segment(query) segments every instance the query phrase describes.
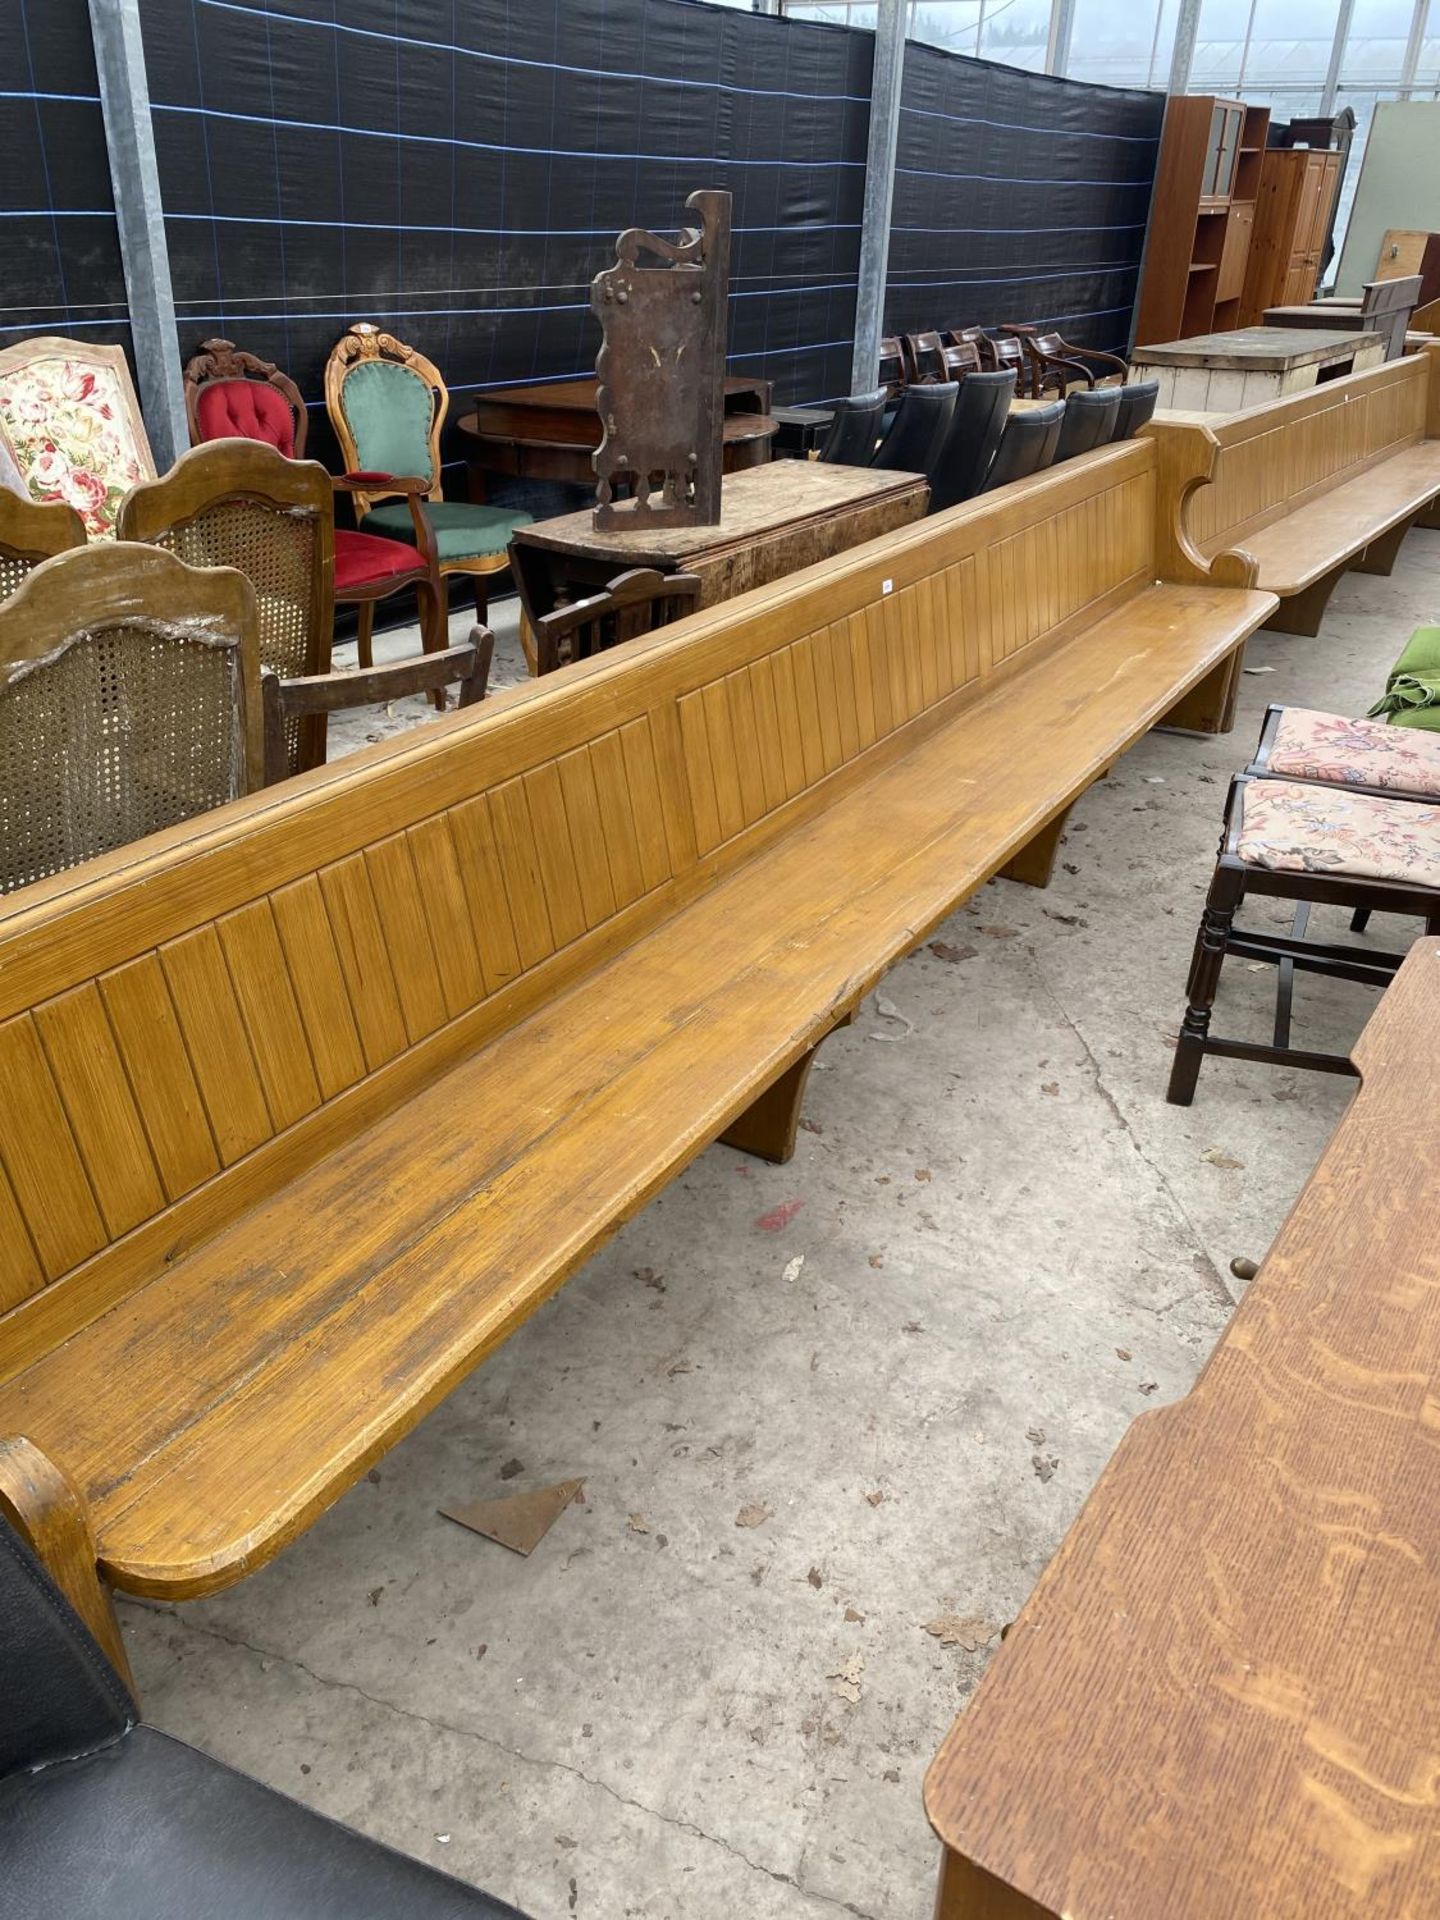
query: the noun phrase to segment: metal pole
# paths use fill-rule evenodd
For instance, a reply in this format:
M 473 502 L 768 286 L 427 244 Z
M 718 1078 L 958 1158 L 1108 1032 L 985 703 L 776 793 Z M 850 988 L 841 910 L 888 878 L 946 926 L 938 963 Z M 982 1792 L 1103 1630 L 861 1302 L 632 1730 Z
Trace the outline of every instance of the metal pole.
M 91 25 L 129 309 L 140 400 L 158 470 L 163 473 L 188 445 L 178 336 L 137 0 L 89 0 Z
M 872 391 L 878 378 L 899 125 L 905 44 L 906 0 L 879 0 L 875 33 L 863 217 L 857 290 L 852 393 Z
M 1044 72 L 1063 76 L 1068 72 L 1074 21 L 1075 0 L 1052 0 Z
M 1319 107 L 1319 114 L 1324 117 L 1333 114 L 1356 0 L 1341 0 L 1330 59 Z
M 1419 63 L 1424 45 L 1430 0 L 1416 0 L 1400 77 L 1399 96 L 1403 99 L 1409 98 L 1415 89 Z
M 1181 0 L 1178 16 L 1167 90 L 1171 94 L 1185 94 L 1188 89 L 1198 31 L 1202 0 Z

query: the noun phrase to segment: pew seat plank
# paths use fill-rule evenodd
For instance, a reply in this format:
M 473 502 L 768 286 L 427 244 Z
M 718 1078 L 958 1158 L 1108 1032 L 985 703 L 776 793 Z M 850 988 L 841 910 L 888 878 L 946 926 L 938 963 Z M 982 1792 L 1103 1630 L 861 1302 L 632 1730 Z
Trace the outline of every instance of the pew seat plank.
M 1343 560 L 1351 560 L 1400 522 L 1407 522 L 1440 493 L 1440 439 L 1412 445 L 1332 490 L 1290 510 L 1269 525 L 1245 535 L 1239 543 L 1260 563 L 1260 577 L 1269 589 L 1284 597 L 1305 590 Z
M 66 1464 L 90 1511 L 102 1574 L 116 1588 L 178 1600 L 220 1590 L 270 1559 L 340 1495 L 651 1196 L 827 1033 L 890 966 L 1033 838 L 1190 689 L 1225 668 L 1275 601 L 1269 594 L 1184 584 L 1147 585 L 1071 637 L 1012 662 L 968 702 L 938 708 L 902 751 L 713 879 L 713 885 L 411 1096 L 17 1372 L 0 1390 L 0 1433 L 22 1434 Z

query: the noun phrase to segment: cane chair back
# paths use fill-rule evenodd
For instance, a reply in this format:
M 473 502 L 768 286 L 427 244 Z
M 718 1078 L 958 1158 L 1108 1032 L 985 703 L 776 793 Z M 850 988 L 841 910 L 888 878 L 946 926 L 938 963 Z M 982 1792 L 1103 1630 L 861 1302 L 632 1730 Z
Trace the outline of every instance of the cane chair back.
M 64 553 L 40 565 L 0 609 L 0 892 L 9 892 L 236 798 L 262 783 L 263 768 L 254 593 L 245 577 L 232 569 L 196 569 L 153 547 L 108 542 Z
M 83 523 L 75 509 L 61 502 L 41 504 L 0 485 L 0 601 L 9 597 L 38 565 L 57 554 L 85 545 L 87 537 Z
M 0 443 L 21 485 L 35 502 L 63 501 L 79 513 L 89 538 L 113 538 L 119 505 L 129 488 L 156 474 L 123 348 L 98 346 L 46 335 L 0 351 Z
M 296 384 L 277 366 L 237 347 L 230 341 L 218 338 L 204 341 L 200 352 L 185 365 L 183 380 L 186 408 L 192 446 L 235 436 L 267 442 L 288 458 L 303 459 L 308 422 L 304 401 Z
M 652 632 L 694 609 L 702 583 L 697 576 L 679 574 L 665 575 L 653 569 L 635 569 L 616 577 L 599 593 L 540 617 L 536 622 L 536 675 L 543 675 L 575 661 L 585 659 Z
M 164 547 L 192 567 L 235 567 L 246 575 L 255 591 L 260 665 L 287 679 L 329 672 L 334 613 L 333 491 L 328 474 L 318 463 L 289 460 L 269 445 L 246 438 L 229 438 L 193 448 L 162 478 L 132 491 L 118 517 L 120 538 Z M 287 742 L 291 772 L 300 772 L 325 760 L 325 723 L 323 715 L 290 721 Z

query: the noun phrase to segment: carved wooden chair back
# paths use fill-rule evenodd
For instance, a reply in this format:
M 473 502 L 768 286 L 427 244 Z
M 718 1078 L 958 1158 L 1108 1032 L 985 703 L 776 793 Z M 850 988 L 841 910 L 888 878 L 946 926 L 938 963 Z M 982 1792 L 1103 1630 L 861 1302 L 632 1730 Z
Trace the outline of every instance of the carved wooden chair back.
M 325 402 L 348 472 L 387 474 L 425 481 L 429 501 L 442 499 L 440 437 L 449 406 L 448 390 L 438 368 L 422 353 L 369 323 L 356 323 L 337 342 L 326 363 Z M 362 519 L 376 501 L 390 496 L 382 483 L 370 491 L 355 492 L 355 513 Z
M 266 785 L 287 778 L 294 770 L 289 743 L 297 730 L 336 711 L 379 705 L 420 694 L 437 694 L 451 687 L 459 687 L 457 703 L 462 708 L 484 700 L 494 648 L 494 636 L 487 628 L 475 626 L 468 642 L 434 653 L 357 672 L 286 678 L 267 668 L 261 676 Z
M 1032 385 L 1032 377 L 1023 345 L 1019 338 L 1012 335 L 985 336 L 978 344 L 983 366 L 992 371 L 1014 370 L 1017 377 L 1017 391 L 1029 391 Z
M 12 594 L 36 566 L 55 555 L 87 544 L 85 526 L 76 510 L 62 502 L 38 503 L 6 486 L 0 485 L 0 601 Z
M 121 507 L 117 531 L 122 539 L 162 546 L 193 567 L 235 567 L 248 577 L 256 595 L 259 665 L 288 677 L 329 672 L 334 614 L 333 497 L 329 474 L 319 463 L 290 460 L 262 441 L 227 437 L 192 449 L 163 477 L 133 490 Z M 324 718 L 291 727 L 288 744 L 292 773 L 325 762 Z
M 208 339 L 185 366 L 183 379 L 186 408 L 192 446 L 234 436 L 266 442 L 287 457 L 299 459 L 304 456 L 308 422 L 304 400 L 296 384 L 273 363 L 240 349 L 227 339 Z
M 3 474 L 38 503 L 61 501 L 77 510 L 90 538 L 111 539 L 120 502 L 131 486 L 155 476 L 155 468 L 123 348 L 97 346 L 51 335 L 27 340 L 0 352 L 0 439 L 8 472 Z
M 942 343 L 941 352 L 942 378 L 947 381 L 962 380 L 970 373 L 981 370 L 982 362 L 978 343 L 970 340 Z
M 262 763 L 255 598 L 248 580 L 234 569 L 195 569 L 155 547 L 108 542 L 64 553 L 39 565 L 0 609 L 0 892 L 8 892 L 240 796 L 262 783 Z
M 922 382 L 942 383 L 945 377 L 944 344 L 941 334 L 937 331 L 917 332 L 911 339 L 915 377 Z
M 535 621 L 537 676 L 608 650 L 628 640 L 642 637 L 693 610 L 703 583 L 695 575 L 666 574 L 650 569 L 635 569 L 614 578 L 602 592 L 565 607 L 557 608 Z

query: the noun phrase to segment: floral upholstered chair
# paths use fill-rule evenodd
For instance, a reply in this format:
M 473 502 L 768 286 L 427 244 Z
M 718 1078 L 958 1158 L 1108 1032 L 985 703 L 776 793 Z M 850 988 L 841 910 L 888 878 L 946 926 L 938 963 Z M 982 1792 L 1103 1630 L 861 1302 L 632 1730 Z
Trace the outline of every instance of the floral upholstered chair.
M 332 350 L 326 369 L 326 404 L 353 486 L 359 531 L 394 539 L 413 539 L 406 485 L 423 487 L 428 520 L 434 530 L 442 576 L 460 573 L 474 578 L 477 613 L 483 623 L 486 613 L 485 578 L 506 569 L 508 540 L 515 527 L 531 522 L 528 512 L 444 500 L 441 483 L 440 436 L 450 400 L 440 372 L 423 354 L 365 322 L 352 326 Z
M 91 345 L 58 337 L 39 337 L 0 351 L 0 441 L 24 488 L 36 503 L 62 502 L 78 512 L 90 539 L 113 539 L 119 503 L 132 485 L 155 478 L 155 468 L 123 349 Z

